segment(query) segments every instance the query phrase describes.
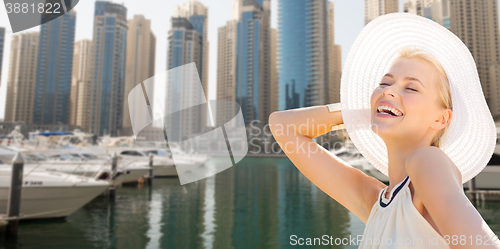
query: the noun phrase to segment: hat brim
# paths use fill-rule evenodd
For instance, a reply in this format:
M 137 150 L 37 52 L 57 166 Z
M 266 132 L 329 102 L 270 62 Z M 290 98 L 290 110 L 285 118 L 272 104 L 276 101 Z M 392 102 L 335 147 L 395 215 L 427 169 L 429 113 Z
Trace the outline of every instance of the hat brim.
M 461 171 L 463 183 L 467 182 L 483 170 L 493 154 L 496 143 L 496 127 L 484 96 L 474 60 L 469 50 L 459 38 L 446 28 L 431 20 L 414 14 L 406 13 L 393 13 L 378 17 L 365 26 L 355 41 L 349 53 L 342 73 L 341 84 L 341 93 L 342 115 L 346 129 L 353 143 L 368 161 L 384 174 L 388 176 L 388 157 L 385 142 L 371 129 L 371 108 L 370 101 L 371 95 L 380 82 L 383 76 L 389 69 L 401 49 L 408 47 L 420 49 L 433 55 L 440 63 L 446 72 L 450 85 L 453 107 L 453 115 L 446 134 L 442 138 L 440 148 L 445 152 Z

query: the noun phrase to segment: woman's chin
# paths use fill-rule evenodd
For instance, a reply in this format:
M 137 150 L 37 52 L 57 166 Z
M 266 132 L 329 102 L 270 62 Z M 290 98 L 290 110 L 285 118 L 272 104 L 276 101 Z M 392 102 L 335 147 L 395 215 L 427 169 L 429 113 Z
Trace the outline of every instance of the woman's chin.
M 395 131 L 397 131 L 397 127 L 395 127 L 395 125 L 385 123 L 381 123 L 374 121 L 376 122 L 372 122 L 371 127 L 372 131 L 376 134 L 383 138 L 385 136 L 390 136 L 395 135 Z

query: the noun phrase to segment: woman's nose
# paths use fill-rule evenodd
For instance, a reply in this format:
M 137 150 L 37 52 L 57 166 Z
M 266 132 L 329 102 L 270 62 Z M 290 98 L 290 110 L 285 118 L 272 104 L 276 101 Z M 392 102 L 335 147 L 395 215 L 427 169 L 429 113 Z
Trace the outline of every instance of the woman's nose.
M 392 85 L 390 86 L 386 86 L 383 91 L 383 93 L 382 91 L 383 95 L 389 95 L 393 97 L 396 97 L 397 95 L 397 93 L 395 93 L 395 90 L 393 86 Z

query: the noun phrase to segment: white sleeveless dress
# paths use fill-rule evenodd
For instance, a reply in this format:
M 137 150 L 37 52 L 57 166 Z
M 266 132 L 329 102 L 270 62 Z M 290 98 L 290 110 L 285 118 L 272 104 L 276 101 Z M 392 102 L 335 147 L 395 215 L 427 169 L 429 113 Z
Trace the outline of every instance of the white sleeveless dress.
M 395 186 L 389 196 L 389 199 L 385 198 L 385 194 L 388 187 L 386 187 L 380 191 L 378 200 L 373 206 L 366 224 L 362 239 L 359 245 L 359 249 L 383 249 L 396 248 L 400 249 L 411 248 L 444 248 L 449 249 L 447 242 L 428 222 L 419 212 L 415 207 L 412 201 L 409 185 L 411 179 L 407 176 L 404 180 Z

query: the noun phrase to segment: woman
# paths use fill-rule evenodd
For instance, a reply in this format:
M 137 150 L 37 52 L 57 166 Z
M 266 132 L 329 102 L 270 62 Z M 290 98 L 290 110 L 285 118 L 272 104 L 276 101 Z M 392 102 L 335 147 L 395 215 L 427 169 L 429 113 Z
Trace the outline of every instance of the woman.
M 473 59 L 466 47 L 456 36 L 435 22 L 415 15 L 398 13 L 385 15 L 374 20 L 364 28 L 351 49 L 343 72 L 341 91 L 341 105 L 315 106 L 271 113 L 269 120 L 270 127 L 274 137 L 285 153 L 298 169 L 318 187 L 352 212 L 367 225 L 359 248 L 500 248 L 500 242 L 464 194 L 462 184 L 478 174 L 485 166 L 493 152 L 496 136 L 494 123 L 485 101 Z M 343 123 L 357 148 L 371 163 L 389 177 L 388 186 L 350 166 L 318 145 L 312 139 L 331 131 L 331 127 Z

